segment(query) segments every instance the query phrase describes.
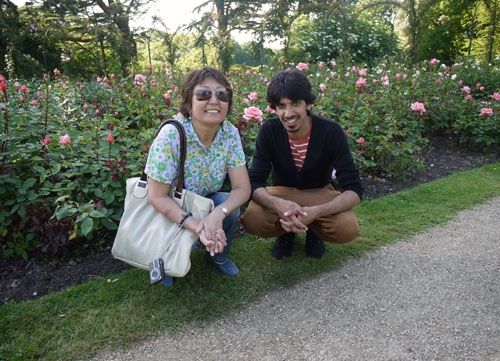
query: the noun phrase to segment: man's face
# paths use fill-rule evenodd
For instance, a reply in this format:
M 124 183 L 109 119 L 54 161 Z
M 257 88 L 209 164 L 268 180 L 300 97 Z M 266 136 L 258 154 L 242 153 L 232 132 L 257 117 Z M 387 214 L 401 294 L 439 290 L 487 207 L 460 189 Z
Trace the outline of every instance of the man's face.
M 312 108 L 311 104 L 308 105 L 304 100 L 293 101 L 285 97 L 280 99 L 280 103 L 276 105 L 276 112 L 282 124 L 292 139 L 301 139 L 305 137 L 309 131 L 310 127 L 310 122 L 309 117 L 306 112 Z

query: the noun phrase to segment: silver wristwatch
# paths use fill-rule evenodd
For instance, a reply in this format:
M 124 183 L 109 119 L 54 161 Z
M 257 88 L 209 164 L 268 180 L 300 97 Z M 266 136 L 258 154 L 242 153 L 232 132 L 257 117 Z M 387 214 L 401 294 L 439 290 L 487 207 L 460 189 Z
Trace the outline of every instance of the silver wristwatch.
M 223 211 L 225 217 L 227 217 L 228 213 L 228 212 L 227 208 L 219 206 L 216 207 Z

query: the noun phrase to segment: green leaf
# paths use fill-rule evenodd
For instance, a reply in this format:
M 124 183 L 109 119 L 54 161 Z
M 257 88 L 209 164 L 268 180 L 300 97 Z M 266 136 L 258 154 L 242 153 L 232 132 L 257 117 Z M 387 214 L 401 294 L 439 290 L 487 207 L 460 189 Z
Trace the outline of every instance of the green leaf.
M 77 212 L 77 209 L 75 208 L 69 208 L 66 206 L 62 206 L 64 207 L 60 207 L 55 211 L 55 215 L 56 219 L 60 220 L 73 215 Z
M 116 230 L 118 227 L 116 223 L 112 221 L 108 218 L 102 218 L 100 221 L 103 226 L 109 230 Z
M 82 233 L 86 236 L 91 233 L 91 232 L 93 228 L 93 219 L 89 217 L 86 217 L 83 221 L 81 225 L 81 229 Z
M 61 165 L 59 163 L 55 163 L 52 167 L 52 174 L 56 175 L 57 174 L 59 173 L 61 169 Z
M 105 217 L 105 214 L 104 214 L 98 210 L 92 210 L 90 213 L 90 217 L 95 218 L 101 218 Z
M 46 173 L 46 169 L 44 167 L 38 166 L 34 165 L 36 166 L 33 166 L 33 170 L 34 169 L 39 173 L 42 175 Z
M 103 194 L 103 198 L 105 202 L 107 205 L 111 204 L 114 200 L 115 198 L 113 192 L 109 191 L 107 191 Z
M 32 188 L 37 181 L 37 179 L 35 178 L 29 178 L 23 183 L 22 187 L 26 189 Z

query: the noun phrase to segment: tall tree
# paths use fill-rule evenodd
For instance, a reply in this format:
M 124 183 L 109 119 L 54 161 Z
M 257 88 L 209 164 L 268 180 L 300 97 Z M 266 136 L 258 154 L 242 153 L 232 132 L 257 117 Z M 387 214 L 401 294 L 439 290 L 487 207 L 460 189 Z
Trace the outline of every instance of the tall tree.
M 395 9 L 400 15 L 402 24 L 404 24 L 402 31 L 406 38 L 406 48 L 410 59 L 414 60 L 418 60 L 418 46 L 421 40 L 422 32 L 424 25 L 424 19 L 426 19 L 430 10 L 434 4 L 438 3 L 441 0 L 375 0 L 368 3 L 365 7 L 368 8 L 378 7 L 382 9 Z
M 464 52 L 466 47 L 467 21 L 465 21 L 467 13 L 475 0 L 442 0 L 429 9 L 427 18 L 422 21 L 423 26 L 421 33 L 420 41 L 418 45 L 418 60 L 430 59 L 435 57 L 440 59 L 440 61 L 447 64 L 451 64 L 457 60 L 458 56 Z
M 491 63 L 493 59 L 495 46 L 495 37 L 498 37 L 498 33 L 500 24 L 500 0 L 481 0 L 487 10 L 488 18 L 487 22 L 485 24 L 487 31 L 487 47 L 486 51 L 487 55 L 486 59 L 487 63 Z
M 232 45 L 231 32 L 239 30 L 247 30 L 258 23 L 255 18 L 262 6 L 267 1 L 263 0 L 241 0 L 237 1 L 227 0 L 208 0 L 196 7 L 194 11 L 201 14 L 200 19 L 195 21 L 188 26 L 188 29 L 200 29 L 199 38 L 206 37 L 206 33 L 212 33 L 212 43 L 217 49 L 218 58 L 217 59 L 219 68 L 224 71 L 228 70 L 231 63 L 232 51 Z M 206 44 L 203 40 L 199 44 Z
M 6 59 L 12 56 L 11 51 L 16 51 L 17 45 L 20 42 L 19 33 L 21 25 L 19 21 L 19 15 L 17 10 L 17 6 L 8 0 L 0 0 L 0 74 L 4 73 L 8 74 L 7 64 Z
M 112 0 L 43 0 L 43 7 L 52 11 L 60 16 L 62 22 L 70 22 L 70 27 L 76 21 L 77 17 L 83 17 L 80 22 L 87 20 L 91 25 L 96 42 L 99 46 L 104 47 L 106 42 L 103 40 L 109 38 L 113 43 L 111 49 L 116 54 L 123 72 L 130 62 L 137 58 L 137 48 L 135 36 L 130 27 L 130 19 L 144 13 L 147 5 L 154 0 L 130 0 L 126 1 Z

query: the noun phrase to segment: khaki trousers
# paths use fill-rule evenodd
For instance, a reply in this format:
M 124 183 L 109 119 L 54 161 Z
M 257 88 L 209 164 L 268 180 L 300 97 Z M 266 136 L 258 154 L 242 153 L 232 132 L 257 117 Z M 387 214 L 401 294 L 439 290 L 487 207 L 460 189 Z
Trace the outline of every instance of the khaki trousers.
M 335 243 L 348 243 L 360 235 L 360 230 L 357 218 L 353 210 L 349 210 L 343 212 L 322 217 L 309 224 L 308 228 L 314 232 L 317 237 L 326 242 Z M 240 220 L 246 232 L 252 234 L 262 237 L 267 238 L 279 236 L 287 232 L 281 226 L 278 213 L 272 209 L 266 208 L 255 202 L 251 201 L 245 213 L 241 216 Z M 340 194 L 332 185 L 328 185 L 323 188 L 302 190 L 295 188 L 279 186 L 271 187 L 267 187 L 267 191 L 274 196 L 293 201 L 302 206 L 311 206 L 323 204 L 333 199 Z

